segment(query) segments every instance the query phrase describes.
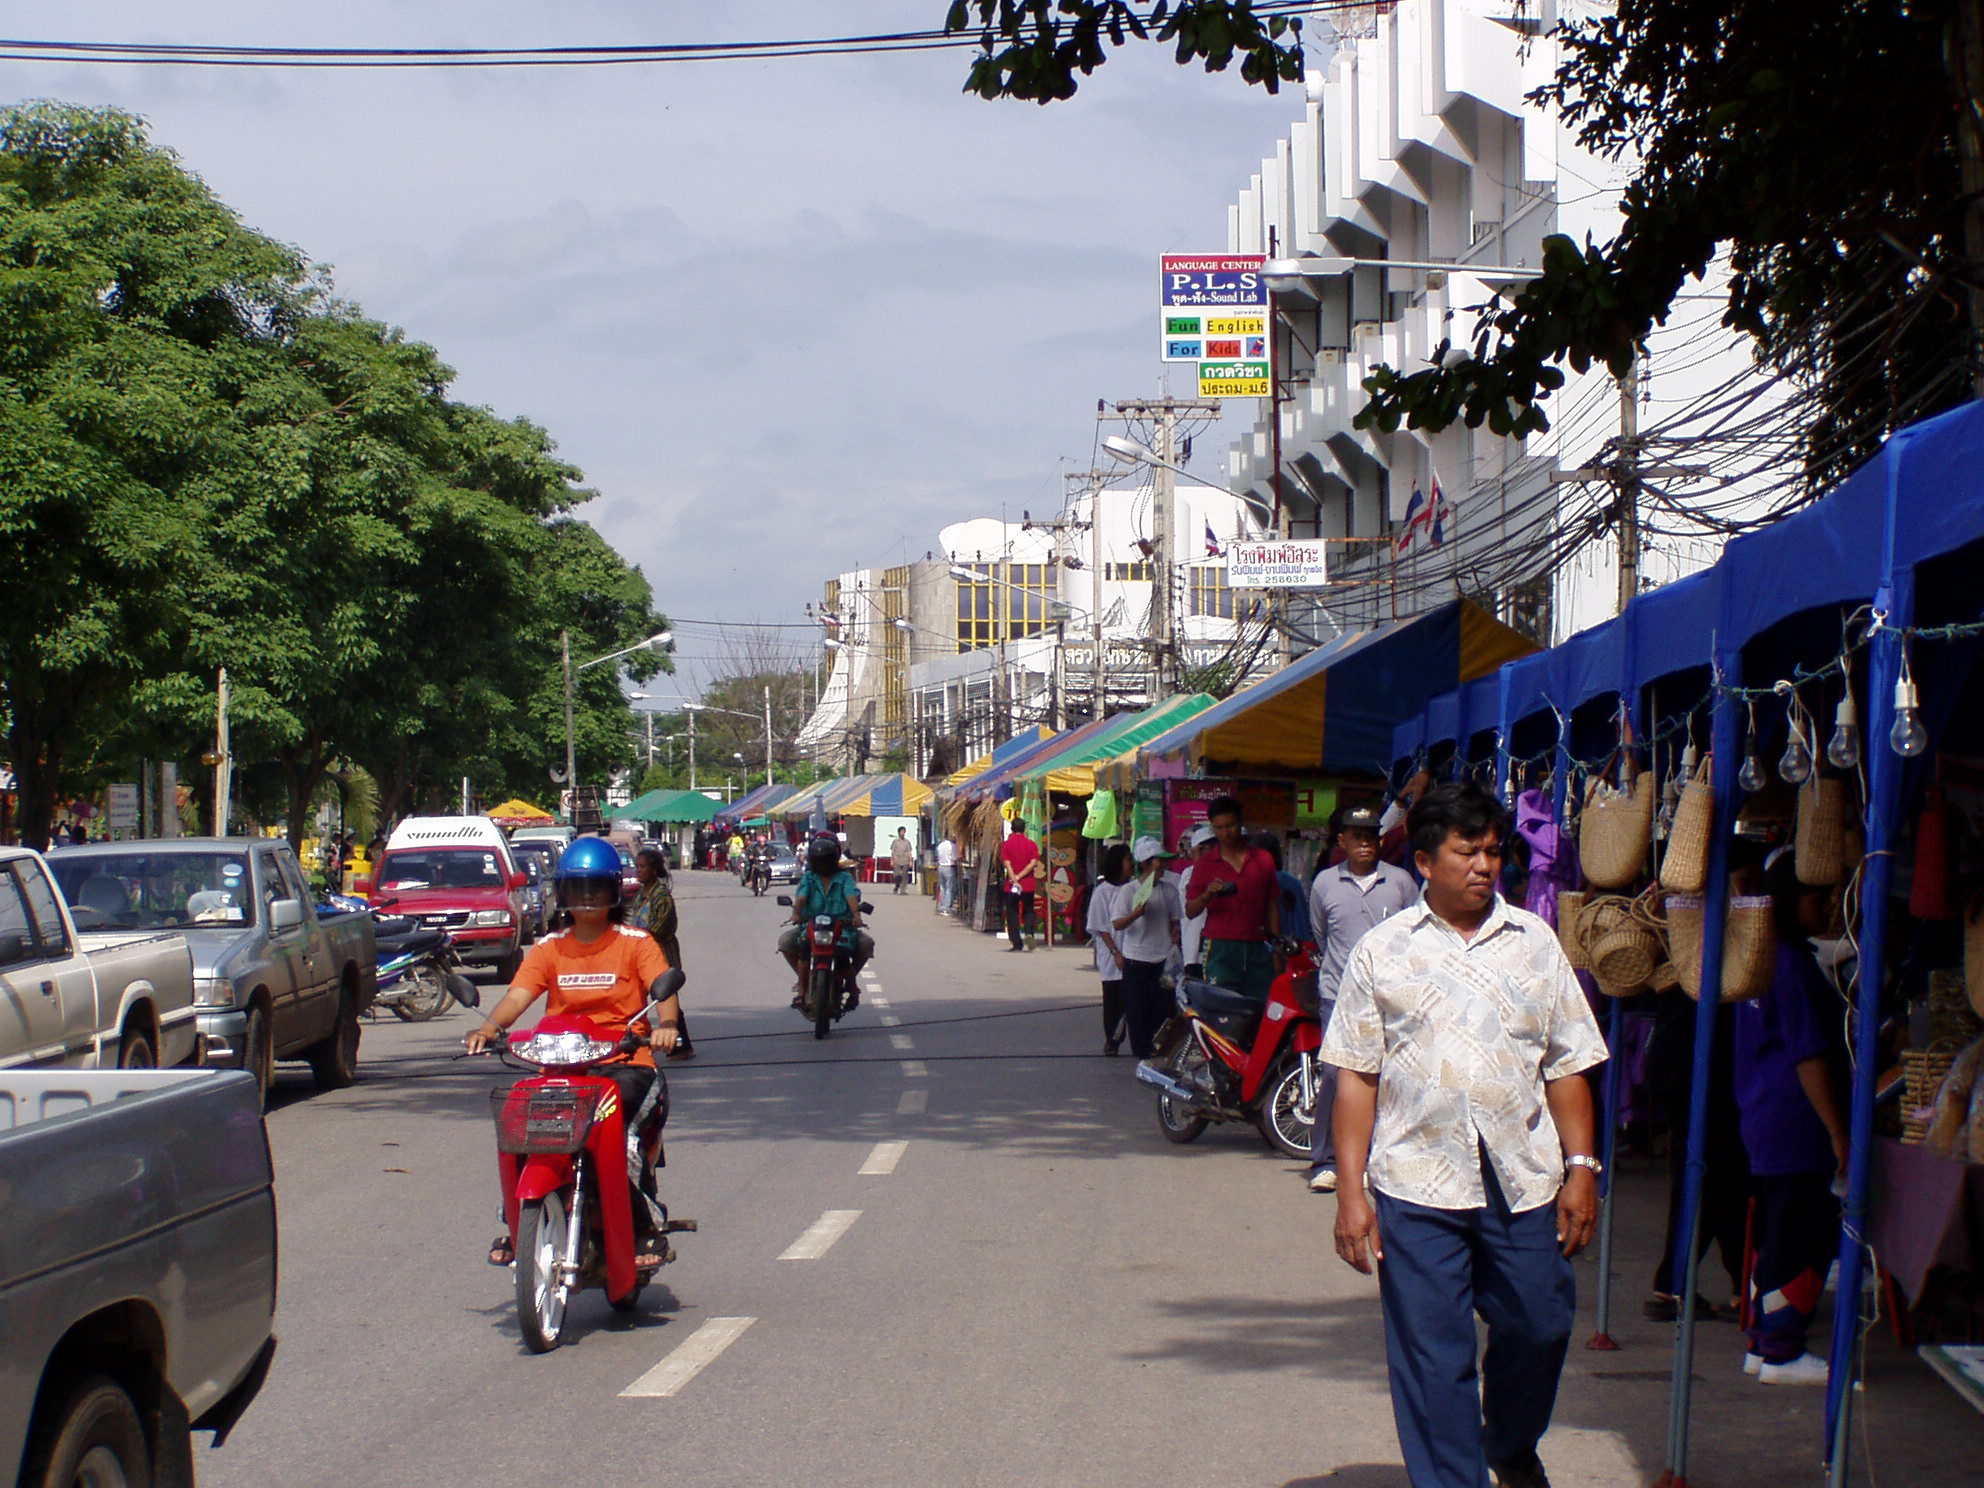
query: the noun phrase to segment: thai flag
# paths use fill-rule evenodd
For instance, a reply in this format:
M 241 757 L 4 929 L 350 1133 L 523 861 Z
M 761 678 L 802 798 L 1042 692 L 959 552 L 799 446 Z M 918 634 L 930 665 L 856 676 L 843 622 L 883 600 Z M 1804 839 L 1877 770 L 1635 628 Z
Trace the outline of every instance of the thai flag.
M 1205 543 L 1207 556 L 1212 557 L 1222 556 L 1222 550 L 1209 521 L 1205 525 Z
M 1428 530 L 1428 539 L 1431 546 L 1437 547 L 1443 544 L 1443 524 L 1446 513 L 1443 494 L 1436 477 L 1433 482 L 1427 510 L 1430 516 L 1430 524 Z
M 1396 552 L 1402 554 L 1409 549 L 1417 532 L 1429 522 L 1429 513 L 1423 494 L 1416 486 L 1408 502 L 1400 535 L 1396 544 Z

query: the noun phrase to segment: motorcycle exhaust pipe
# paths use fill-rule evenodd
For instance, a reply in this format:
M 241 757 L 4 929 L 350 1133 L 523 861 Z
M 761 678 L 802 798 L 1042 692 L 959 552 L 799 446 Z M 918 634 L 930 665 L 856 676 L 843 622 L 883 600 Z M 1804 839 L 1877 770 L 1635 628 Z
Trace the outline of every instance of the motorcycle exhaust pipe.
M 1140 1061 L 1135 1068 L 1135 1076 L 1138 1081 L 1154 1087 L 1164 1094 L 1176 1100 L 1195 1105 L 1201 1101 L 1201 1094 L 1184 1085 L 1147 1061 Z

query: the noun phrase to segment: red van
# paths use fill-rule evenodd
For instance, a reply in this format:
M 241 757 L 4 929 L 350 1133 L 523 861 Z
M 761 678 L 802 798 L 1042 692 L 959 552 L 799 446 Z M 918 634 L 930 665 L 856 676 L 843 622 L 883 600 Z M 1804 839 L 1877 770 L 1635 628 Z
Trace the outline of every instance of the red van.
M 494 967 L 500 981 L 513 978 L 530 937 L 524 891 L 529 881 L 515 859 L 501 831 L 486 817 L 409 817 L 396 827 L 372 875 L 372 904 L 379 910 L 412 917 L 425 926 L 447 930 L 464 963 Z

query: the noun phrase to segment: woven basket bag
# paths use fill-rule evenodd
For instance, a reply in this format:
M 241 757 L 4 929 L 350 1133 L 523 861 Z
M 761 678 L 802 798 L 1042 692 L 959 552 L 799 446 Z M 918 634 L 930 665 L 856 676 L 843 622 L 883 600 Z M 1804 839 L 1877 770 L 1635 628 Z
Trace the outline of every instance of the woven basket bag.
M 1814 887 L 1837 884 L 1845 874 L 1847 859 L 1846 834 L 1851 823 L 1847 780 L 1814 774 L 1799 789 L 1795 836 L 1795 873 L 1800 882 Z
M 1776 945 L 1772 902 L 1768 896 L 1739 896 L 1730 898 L 1724 938 L 1721 1002 L 1751 1001 L 1767 992 L 1774 974 Z M 1690 998 L 1699 999 L 1704 901 L 1700 896 L 1672 895 L 1666 901 L 1667 926 L 1672 957 L 1682 989 Z
M 1714 795 L 1711 779 L 1712 756 L 1704 756 L 1684 789 L 1674 815 L 1659 873 L 1661 887 L 1679 894 L 1700 894 L 1706 885 L 1709 853 L 1714 821 Z
M 1664 952 L 1663 940 L 1649 901 L 1613 895 L 1591 897 L 1580 912 L 1578 933 L 1601 991 L 1612 997 L 1632 996 L 1648 983 Z
M 1579 970 L 1591 970 L 1591 964 L 1578 930 L 1579 918 L 1587 897 L 1582 891 L 1562 891 L 1557 898 L 1557 931 L 1560 944 L 1571 966 Z
M 1615 791 L 1601 779 L 1595 779 L 1588 789 L 1580 819 L 1578 846 L 1583 873 L 1590 884 L 1601 889 L 1624 889 L 1634 884 L 1645 870 L 1657 792 L 1651 772 L 1640 772 L 1628 788 Z

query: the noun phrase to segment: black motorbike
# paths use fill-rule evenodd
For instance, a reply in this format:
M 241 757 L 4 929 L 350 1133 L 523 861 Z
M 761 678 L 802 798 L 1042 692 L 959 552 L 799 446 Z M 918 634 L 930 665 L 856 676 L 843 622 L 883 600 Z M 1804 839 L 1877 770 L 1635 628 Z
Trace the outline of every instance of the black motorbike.
M 767 852 L 754 851 L 748 857 L 745 872 L 745 882 L 755 896 L 761 896 L 769 889 L 771 882 L 771 855 Z

